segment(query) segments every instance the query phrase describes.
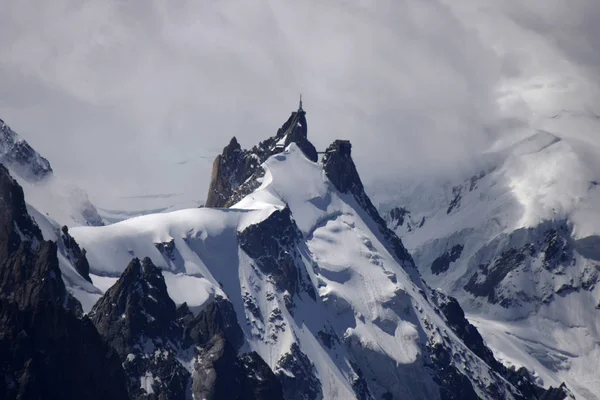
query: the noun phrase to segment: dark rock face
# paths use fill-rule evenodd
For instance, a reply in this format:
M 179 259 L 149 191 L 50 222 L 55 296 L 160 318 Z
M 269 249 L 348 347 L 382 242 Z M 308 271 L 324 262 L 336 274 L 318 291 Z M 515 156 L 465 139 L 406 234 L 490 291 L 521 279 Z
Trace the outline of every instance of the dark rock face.
M 212 172 L 211 181 L 205 206 L 208 207 L 224 207 L 226 203 L 232 195 L 235 190 L 254 172 L 253 170 L 258 167 L 259 163 L 255 164 L 247 152 L 242 150 L 240 145 L 234 136 L 230 142 L 223 150 L 222 154 L 217 157 L 214 162 Z
M 90 318 L 102 336 L 119 354 L 128 378 L 128 387 L 131 398 L 142 398 L 149 394 L 155 394 L 160 398 L 184 399 L 190 374 L 176 358 L 177 348 L 170 343 L 169 338 L 180 338 L 183 330 L 176 323 L 176 306 L 168 295 L 165 282 L 160 269 L 153 265 L 149 258 L 145 258 L 142 263 L 137 258 L 131 262 L 118 280 L 93 307 L 90 313 Z
M 298 111 L 291 114 L 291 115 L 284 125 L 278 130 L 277 137 L 285 138 L 284 146 L 277 146 L 274 152 L 274 154 L 283 150 L 283 148 L 288 146 L 292 142 L 296 143 L 308 159 L 314 162 L 317 162 L 318 156 L 316 149 L 307 138 L 307 124 L 304 111 Z
M 205 203 L 205 207 L 229 207 L 254 190 L 260 184 L 257 180 L 264 174 L 260 165 L 272 155 L 282 152 L 286 146 L 293 142 L 298 146 L 311 161 L 316 162 L 318 158 L 316 150 L 307 137 L 307 124 L 304 111 L 300 110 L 293 113 L 278 131 L 276 135 L 263 141 L 249 150 L 243 150 L 235 137 L 230 142 L 219 156 L 214 161 L 207 199 Z
M 478 297 L 485 297 L 491 304 L 498 304 L 504 308 L 517 307 L 526 304 L 548 303 L 554 299 L 554 294 L 562 296 L 581 290 L 592 290 L 598 280 L 598 272 L 591 268 L 587 268 L 578 277 L 556 289 L 555 293 L 544 288 L 540 289 L 544 296 L 539 298 L 532 298 L 522 291 L 506 283 L 507 276 L 512 273 L 518 273 L 534 271 L 541 273 L 550 273 L 557 276 L 564 275 L 568 268 L 575 264 L 575 254 L 576 244 L 570 236 L 570 230 L 566 222 L 556 221 L 548 221 L 535 227 L 518 229 L 509 235 L 500 236 L 480 250 L 471 259 L 482 260 L 477 271 L 470 278 L 464 288 L 468 292 Z
M 4 260 L 19 247 L 22 239 L 28 240 L 34 245 L 43 240 L 42 234 L 39 228 L 32 218 L 28 215 L 23 190 L 18 184 L 10 175 L 6 167 L 0 164 L 0 260 Z
M 440 388 L 440 396 L 442 400 L 480 400 L 471 383 L 467 377 L 459 372 L 454 366 L 451 361 L 452 354 L 441 345 L 429 346 L 429 355 L 434 368 L 433 379 Z
M 21 308 L 36 307 L 42 303 L 50 302 L 58 307 L 62 307 L 72 311 L 75 315 L 81 315 L 82 311 L 80 303 L 68 294 L 64 285 L 58 263 L 56 243 L 49 241 L 41 242 L 36 250 L 32 249 L 30 241 L 23 241 L 16 250 L 3 261 L 0 268 L 0 297 L 18 304 Z
M 374 398 L 370 391 L 366 380 L 361 370 L 358 365 L 351 361 L 350 363 L 354 372 L 356 376 L 352 383 L 353 389 L 356 395 L 358 400 L 373 400 Z
M 120 278 L 93 307 L 89 315 L 100 332 L 119 354 L 125 354 L 139 344 L 138 339 L 143 336 L 149 339 L 154 339 L 172 336 L 176 333 L 173 324 L 176 318 L 176 308 L 175 304 L 168 295 L 165 282 L 160 269 L 153 264 L 149 258 L 145 258 L 141 263 L 139 259 L 134 259 L 125 270 Z
M 235 373 L 236 355 L 236 351 L 224 337 L 223 335 L 215 335 L 202 347 L 196 359 L 194 367 L 192 390 L 197 397 L 203 399 L 214 399 L 218 398 L 227 399 L 233 399 L 240 398 L 241 395 L 239 382 Z
M 155 246 L 160 253 L 168 259 L 173 260 L 177 259 L 176 258 L 175 251 L 175 243 L 174 239 L 173 239 L 168 242 L 155 243 Z
M 541 400 L 563 400 L 568 398 L 569 396 L 569 392 L 564 383 L 557 388 L 549 388 L 546 392 L 540 399 Z
M 90 317 L 100 333 L 118 353 L 128 378 L 128 387 L 131 398 L 186 399 L 190 397 L 212 399 L 267 399 L 263 394 L 281 399 L 281 386 L 262 359 L 251 356 L 238 356 L 238 351 L 245 340 L 231 303 L 219 296 L 197 316 L 193 315 L 185 304 L 177 308 L 169 296 L 161 270 L 154 265 L 148 257 L 141 262 L 137 258 L 131 262 L 115 285 L 108 290 L 92 309 Z M 251 359 L 258 369 L 251 376 L 247 375 L 246 363 Z M 191 371 L 187 365 L 194 366 Z
M 73 399 L 103 399 L 107 398 L 128 399 L 123 370 L 114 350 L 107 347 L 88 318 L 79 319 L 81 304 L 67 293 L 58 264 L 57 245 L 53 242 L 42 240 L 41 232 L 27 213 L 22 191 L 2 165 L 0 171 L 0 293 L 0 372 L 6 385 L 0 385 L 0 399 L 39 399 L 50 398 Z
M 492 263 L 488 263 L 480 265 L 480 272 L 474 274 L 464 288 L 467 291 L 476 296 L 487 296 L 489 302 L 496 304 L 499 303 L 507 307 L 511 304 L 509 299 L 504 299 L 498 296 L 497 292 L 497 288 L 499 284 L 509 273 L 523 264 L 527 258 L 527 253 L 531 254 L 534 250 L 530 245 L 520 249 L 510 249 L 504 252 Z
M 237 317 L 231 303 L 219 296 L 216 296 L 214 301 L 207 306 L 196 318 L 191 312 L 178 309 L 179 320 L 185 327 L 186 332 L 185 336 L 190 339 L 189 344 L 198 343 L 207 343 L 213 336 L 222 334 L 234 348 L 236 351 L 244 344 L 244 337 L 243 332 L 237 322 Z
M 494 368 L 500 365 L 494 357 L 492 352 L 485 344 L 482 337 L 474 326 L 467 321 L 464 312 L 455 298 L 447 296 L 438 290 L 431 291 L 431 298 L 436 306 L 439 308 L 447 323 L 457 335 L 471 350 L 489 365 Z
M 392 229 L 395 229 L 400 226 L 403 226 L 404 224 L 405 219 L 406 215 L 410 213 L 406 208 L 402 207 L 394 207 L 389 213 L 389 218 L 391 222 L 392 226 Z
M 283 399 L 281 385 L 266 363 L 254 352 L 248 353 L 236 358 L 236 351 L 222 335 L 215 335 L 209 342 L 204 345 L 197 357 L 195 370 L 193 376 L 193 383 L 192 390 L 197 398 L 210 400 L 217 399 L 264 400 Z
M 92 283 L 92 281 L 89 275 L 90 269 L 89 263 L 86 257 L 86 253 L 85 249 L 81 249 L 78 244 L 75 240 L 68 232 L 68 226 L 63 226 L 61 230 L 63 235 L 61 235 L 66 256 L 71 262 L 75 267 L 75 268 L 80 275 L 89 282 Z
M 416 283 L 420 285 L 420 277 L 417 272 L 412 258 L 396 234 L 390 229 L 382 218 L 366 193 L 363 185 L 351 156 L 351 144 L 347 141 L 335 140 L 327 149 L 322 161 L 326 175 L 340 193 L 351 194 L 357 202 L 373 220 L 377 226 L 377 229 L 383 238 L 382 243 L 386 243 L 390 248 L 390 253 L 395 255 L 401 265 L 411 265 L 410 269 L 416 271 L 410 271 Z
M 432 273 L 436 274 L 436 275 L 447 271 L 451 263 L 457 261 L 460 257 L 462 253 L 463 247 L 462 245 L 455 245 L 449 250 L 434 260 L 431 266 Z
M 237 363 L 237 367 L 241 378 L 240 392 L 243 394 L 242 398 L 249 400 L 256 400 L 263 399 L 267 400 L 274 399 L 281 399 L 283 396 L 281 385 L 278 379 L 268 366 L 255 351 L 239 356 Z
M 67 293 L 63 282 L 58 264 L 56 244 L 50 241 L 45 242 L 38 226 L 28 214 L 22 189 L 10 175 L 5 167 L 0 164 L 0 293 L 0 297 L 17 303 L 22 307 L 34 306 L 39 303 L 48 301 L 69 308 L 77 313 L 81 312 L 81 305 Z
M 569 266 L 573 259 L 573 248 L 569 242 L 568 229 L 564 226 L 562 226 L 558 229 L 551 229 L 545 233 L 545 240 L 542 246 L 542 250 L 544 254 L 543 261 L 544 268 L 550 271 L 553 271 L 557 269 L 561 266 Z
M 64 309 L 61 305 L 48 302 L 40 302 L 34 307 L 20 309 L 17 303 L 0 300 L 0 372 L 6 384 L 0 385 L 0 399 L 128 399 L 124 373 L 116 353 L 105 344 L 90 321 L 85 317 L 81 320 Z
M 273 212 L 270 216 L 259 224 L 251 225 L 237 235 L 241 249 L 254 259 L 262 272 L 273 277 L 278 287 L 283 291 L 287 291 L 293 296 L 298 285 L 298 273 L 295 263 L 296 256 L 295 246 L 303 237 L 292 217 L 291 210 L 287 207 L 282 210 Z
M 278 362 L 276 368 L 276 373 L 282 383 L 285 400 L 314 400 L 322 396 L 322 389 L 320 381 L 315 375 L 314 371 L 315 369 L 313 364 L 295 342 L 291 347 L 290 352 L 282 356 Z M 283 370 L 287 371 L 291 376 L 287 374 Z
M 32 181 L 40 181 L 53 173 L 49 161 L 37 153 L 26 141 L 22 139 L 6 124 L 0 118 L 0 162 L 4 163 L 9 166 L 17 173 L 25 179 Z
M 424 226 L 426 222 L 426 217 L 422 217 L 416 220 L 413 219 L 410 211 L 404 207 L 395 207 L 385 214 L 385 218 L 386 222 L 390 229 L 395 230 L 403 226 L 407 232 L 411 232 L 415 230 Z
M 431 292 L 431 298 L 434 303 L 439 309 L 444 318 L 450 327 L 470 350 L 484 361 L 490 368 L 509 382 L 520 392 L 512 394 L 518 399 L 526 400 L 533 399 L 545 399 L 545 396 L 551 396 L 559 390 L 552 387 L 546 390 L 536 385 L 533 378 L 527 370 L 522 367 L 517 370 L 507 368 L 495 359 L 493 353 L 485 343 L 482 337 L 478 331 L 466 318 L 464 312 L 455 298 L 447 296 L 437 289 Z

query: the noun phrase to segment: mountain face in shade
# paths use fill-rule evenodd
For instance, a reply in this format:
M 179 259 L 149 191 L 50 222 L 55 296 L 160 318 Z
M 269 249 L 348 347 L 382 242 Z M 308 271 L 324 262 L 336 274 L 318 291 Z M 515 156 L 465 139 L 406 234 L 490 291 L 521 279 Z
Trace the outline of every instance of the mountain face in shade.
M 81 398 L 96 399 L 128 399 L 124 373 L 115 352 L 106 345 L 88 318 L 81 318 L 81 304 L 66 291 L 57 256 L 57 245 L 53 242 L 43 240 L 40 229 L 27 212 L 22 189 L 10 175 L 5 167 L 0 165 L 0 261 L 0 373 L 3 377 L 3 383 L 0 387 L 0 398 L 7 399 Z
M 155 266 L 148 257 L 141 261 L 135 258 L 127 267 L 119 279 L 96 304 L 90 313 L 90 317 L 100 333 L 120 356 L 128 378 L 130 398 L 145 398 L 149 395 L 154 395 L 158 398 L 173 399 L 203 398 L 210 399 L 262 399 L 281 398 L 281 386 L 267 365 L 255 354 L 247 354 L 243 357 L 237 357 L 237 351 L 243 342 L 243 335 L 231 306 L 227 300 L 217 299 L 195 317 L 184 304 L 178 308 L 169 296 L 161 270 Z M 252 367 L 252 376 L 247 372 Z

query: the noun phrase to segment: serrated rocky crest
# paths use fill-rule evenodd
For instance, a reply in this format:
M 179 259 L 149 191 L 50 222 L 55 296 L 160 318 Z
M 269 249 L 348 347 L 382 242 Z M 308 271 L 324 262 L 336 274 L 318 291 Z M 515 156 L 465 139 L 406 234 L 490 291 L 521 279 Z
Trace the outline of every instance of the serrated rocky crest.
M 27 212 L 22 189 L 10 176 L 6 168 L 0 164 L 0 373 L 3 377 L 3 383 L 0 387 L 0 398 L 12 399 L 75 398 L 102 399 L 106 398 L 127 399 L 127 393 L 123 371 L 115 352 L 105 344 L 88 317 L 81 318 L 81 305 L 67 292 L 58 263 L 56 243 L 43 240 L 40 230 Z
M 141 260 L 133 259 L 120 278 L 93 307 L 90 317 L 100 333 L 120 356 L 127 376 L 130 396 L 134 399 L 152 397 L 170 399 L 186 399 L 190 397 L 213 399 L 267 399 L 263 395 L 267 394 L 276 398 L 281 389 L 273 374 L 264 363 L 251 354 L 238 357 L 238 351 L 243 343 L 243 335 L 237 323 L 234 311 L 225 299 L 218 298 L 195 317 L 184 304 L 178 309 L 169 296 L 161 270 L 155 266 L 148 257 Z M 247 363 L 253 363 L 258 366 L 254 378 L 245 372 Z
M 282 152 L 291 143 L 296 143 L 309 159 L 316 162 L 318 158 L 317 151 L 307 137 L 307 124 L 304 112 L 301 108 L 293 113 L 274 136 L 261 142 L 249 150 L 243 150 L 235 137 L 231 139 L 230 143 L 224 148 L 222 154 L 215 159 L 212 170 L 211 181 L 205 207 L 229 207 L 259 186 L 257 180 L 264 174 L 261 165 L 269 156 Z

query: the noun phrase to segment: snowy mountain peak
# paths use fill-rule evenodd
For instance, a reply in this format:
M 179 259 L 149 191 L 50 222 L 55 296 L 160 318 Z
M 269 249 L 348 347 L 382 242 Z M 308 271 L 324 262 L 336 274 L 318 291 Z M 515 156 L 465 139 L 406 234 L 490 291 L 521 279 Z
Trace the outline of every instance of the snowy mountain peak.
M 406 243 L 423 278 L 428 284 L 442 289 L 458 299 L 470 319 L 493 349 L 496 356 L 508 365 L 526 367 L 546 385 L 559 385 L 564 381 L 578 398 L 600 399 L 596 394 L 600 389 L 587 365 L 597 359 L 600 327 L 597 316 L 600 300 L 598 264 L 600 197 L 597 155 L 600 149 L 567 136 L 539 131 L 528 137 L 495 147 L 485 155 L 487 163 L 482 172 L 475 169 L 472 176 L 461 181 L 428 186 L 424 185 L 399 186 L 395 201 L 388 201 L 380 207 L 389 225 Z
M 30 181 L 40 181 L 51 175 L 53 171 L 48 160 L 43 157 L 38 153 L 23 139 L 7 125 L 4 121 L 0 119 L 0 162 L 6 165 L 21 176 L 24 179 Z
M 54 267 L 60 268 L 67 295 L 76 297 L 89 314 L 82 321 L 118 353 L 130 398 L 283 399 L 289 400 L 410 398 L 415 400 L 494 399 L 541 399 L 546 393 L 526 370 L 512 371 L 498 363 L 456 301 L 423 283 L 412 258 L 398 236 L 387 226 L 368 197 L 351 155 L 351 143 L 339 139 L 328 147 L 320 163 L 307 137 L 304 111 L 294 112 L 275 136 L 246 151 L 233 139 L 215 162 L 213 204 L 220 205 L 137 217 L 107 226 L 82 226 L 63 229 L 32 210 L 44 236 L 56 238 Z M 77 266 L 83 256 L 87 264 Z
M 216 338 L 201 340 L 202 354 L 210 354 L 211 349 L 225 349 L 218 354 L 236 354 L 239 361 L 254 353 L 281 385 L 285 399 L 369 399 L 408 396 L 413 399 L 504 398 L 540 398 L 543 392 L 527 374 L 519 375 L 520 383 L 505 369 L 480 357 L 491 354 L 481 342 L 465 343 L 476 331 L 456 309 L 459 305 L 449 300 L 440 301 L 421 280 L 412 260 L 399 238 L 387 227 L 368 197 L 352 160 L 350 143 L 337 140 L 326 152 L 321 163 L 312 161 L 295 141 L 274 153 L 256 167 L 225 202 L 230 208 L 202 208 L 139 217 L 104 227 L 79 227 L 71 229 L 73 236 L 86 248 L 93 279 L 97 275 L 118 276 L 132 257 L 150 257 L 162 271 L 168 294 L 180 308 L 177 325 L 212 316 L 213 304 L 231 304 L 223 325 L 241 333 L 227 336 L 240 338 L 239 347 L 232 338 L 214 348 Z M 147 373 L 137 368 L 127 372 L 138 382 Z M 225 155 L 242 155 L 254 160 L 257 153 L 224 151 Z M 165 392 L 171 390 L 153 382 L 152 390 Z M 154 346 L 166 351 L 164 346 L 153 340 Z M 121 356 L 125 361 L 129 355 L 122 352 Z
M 211 180 L 205 207 L 228 207 L 256 188 L 254 184 L 257 179 L 251 179 L 255 174 L 258 178 L 263 172 L 260 166 L 269 156 L 282 152 L 290 143 L 295 143 L 311 161 L 316 162 L 318 157 L 316 149 L 308 139 L 307 124 L 304 111 L 300 110 L 293 112 L 286 122 L 278 130 L 276 135 L 263 141 L 249 150 L 242 150 L 236 138 L 232 138 L 229 144 L 223 150 L 222 154 L 218 155 L 213 164 Z

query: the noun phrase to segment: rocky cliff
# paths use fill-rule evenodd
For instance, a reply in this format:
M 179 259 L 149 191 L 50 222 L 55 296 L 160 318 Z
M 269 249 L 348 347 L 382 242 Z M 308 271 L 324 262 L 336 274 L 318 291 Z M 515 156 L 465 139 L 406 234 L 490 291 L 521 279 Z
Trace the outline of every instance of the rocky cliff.
M 90 399 L 128 399 L 123 370 L 115 352 L 106 345 L 88 318 L 81 318 L 81 305 L 66 290 L 58 263 L 56 243 L 42 240 L 40 229 L 27 213 L 22 190 L 4 166 L 0 166 L 0 369 L 4 384 L 0 386 L 0 398 L 7 399 L 85 398 Z

